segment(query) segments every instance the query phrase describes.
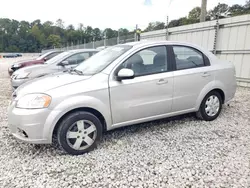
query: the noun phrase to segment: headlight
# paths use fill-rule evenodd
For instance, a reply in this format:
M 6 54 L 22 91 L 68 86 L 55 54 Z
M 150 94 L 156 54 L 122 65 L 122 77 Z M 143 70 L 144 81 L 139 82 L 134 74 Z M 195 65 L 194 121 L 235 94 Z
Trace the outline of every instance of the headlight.
M 28 77 L 30 73 L 31 72 L 27 72 L 19 74 L 16 76 L 16 79 L 24 79 Z
M 43 94 L 28 94 L 20 98 L 17 102 L 16 106 L 17 108 L 32 109 L 37 109 L 46 108 L 50 105 L 51 101 L 51 97 L 49 95 Z
M 14 63 L 13 68 L 17 68 L 21 67 L 21 64 L 15 64 Z

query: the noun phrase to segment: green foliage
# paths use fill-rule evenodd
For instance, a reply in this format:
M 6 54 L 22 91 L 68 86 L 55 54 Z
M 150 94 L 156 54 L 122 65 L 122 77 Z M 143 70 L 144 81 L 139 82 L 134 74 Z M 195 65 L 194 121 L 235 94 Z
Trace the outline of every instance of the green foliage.
M 201 12 L 201 8 L 200 7 L 196 7 L 194 8 L 189 12 L 188 19 L 193 20 L 199 20 Z
M 156 21 L 157 22 L 150 22 L 147 28 L 144 30 L 145 32 L 150 31 L 158 30 L 166 28 L 165 27 L 165 23 L 164 22 L 160 22 Z
M 213 9 L 208 11 L 206 18 L 207 21 L 216 18 L 216 15 L 220 15 L 228 11 L 230 12 L 232 16 L 244 15 L 245 14 L 250 14 L 250 0 L 248 0 L 244 6 L 242 6 L 237 4 L 233 5 L 230 7 L 226 4 L 219 4 Z M 185 25 L 189 24 L 198 23 L 199 21 L 201 11 L 200 7 L 195 7 L 189 12 L 188 17 L 183 17 L 179 19 L 175 20 L 173 20 L 169 23 L 168 27 L 173 27 Z M 219 16 L 219 18 L 223 18 L 223 16 Z
M 52 47 L 59 48 L 61 43 L 61 39 L 59 35 L 57 35 L 51 34 L 50 36 L 49 34 L 48 40 L 47 38 L 48 44 L 51 48 Z

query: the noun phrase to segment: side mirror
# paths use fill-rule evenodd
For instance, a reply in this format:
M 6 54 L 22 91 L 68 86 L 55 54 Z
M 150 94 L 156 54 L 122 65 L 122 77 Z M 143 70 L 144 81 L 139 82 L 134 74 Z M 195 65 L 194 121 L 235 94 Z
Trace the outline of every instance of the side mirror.
M 118 72 L 117 80 L 119 81 L 127 79 L 133 79 L 134 77 L 134 71 L 130 69 L 124 68 L 122 69 Z
M 44 61 L 47 61 L 48 60 L 47 57 L 44 57 Z
M 67 61 L 63 61 L 57 65 L 65 66 L 69 65 L 69 62 Z

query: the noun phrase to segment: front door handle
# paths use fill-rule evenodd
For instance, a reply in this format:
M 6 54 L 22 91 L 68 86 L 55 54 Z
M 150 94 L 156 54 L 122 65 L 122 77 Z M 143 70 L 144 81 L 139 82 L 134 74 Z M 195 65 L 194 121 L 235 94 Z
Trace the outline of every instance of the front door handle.
M 160 79 L 157 83 L 158 85 L 167 84 L 168 82 L 168 80 L 166 79 Z
M 205 71 L 202 75 L 202 77 L 206 77 L 210 76 L 210 74 L 206 72 Z

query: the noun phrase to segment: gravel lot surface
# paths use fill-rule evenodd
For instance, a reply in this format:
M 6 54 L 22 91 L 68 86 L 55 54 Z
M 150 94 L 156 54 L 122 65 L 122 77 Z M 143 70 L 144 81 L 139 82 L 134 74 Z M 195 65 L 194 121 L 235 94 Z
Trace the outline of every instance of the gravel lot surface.
M 0 60 L 0 180 L 0 187 L 39 187 L 117 187 L 250 187 L 250 89 L 242 88 L 238 88 L 236 96 L 229 107 L 224 105 L 222 113 L 217 120 L 210 122 L 199 121 L 190 115 L 132 126 L 116 130 L 105 134 L 102 142 L 96 150 L 87 154 L 80 156 L 75 156 L 63 155 L 57 150 L 50 146 L 37 146 L 21 143 L 12 137 L 8 129 L 6 112 L 10 97 L 10 91 L 9 78 L 7 74 L 7 68 L 11 62 L 18 60 L 16 59 Z

